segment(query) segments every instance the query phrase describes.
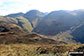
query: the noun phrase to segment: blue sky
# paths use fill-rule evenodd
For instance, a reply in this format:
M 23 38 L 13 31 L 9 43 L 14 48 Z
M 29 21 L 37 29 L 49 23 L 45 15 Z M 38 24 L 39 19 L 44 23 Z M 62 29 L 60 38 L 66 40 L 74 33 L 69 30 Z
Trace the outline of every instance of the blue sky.
M 43 12 L 50 12 L 56 10 L 71 10 L 80 9 L 84 9 L 84 0 L 0 0 L 0 15 L 6 15 L 12 13 L 23 12 L 24 13 L 30 10 L 35 9 L 36 9 Z

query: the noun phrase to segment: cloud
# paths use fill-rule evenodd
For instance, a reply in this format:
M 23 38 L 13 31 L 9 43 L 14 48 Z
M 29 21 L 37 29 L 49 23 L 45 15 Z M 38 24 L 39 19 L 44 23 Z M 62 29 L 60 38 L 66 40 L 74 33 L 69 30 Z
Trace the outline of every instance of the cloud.
M 61 9 L 67 10 L 80 9 L 84 9 L 84 5 L 83 7 L 84 3 L 83 4 L 84 0 L 0 0 L 0 13 L 1 15 L 5 15 L 11 13 L 24 12 L 24 13 L 32 9 L 37 9 L 44 12 L 47 11 L 48 12 L 56 10 L 63 10 Z
M 0 15 L 6 15 L 11 13 L 17 13 L 17 12 L 25 12 L 29 10 L 31 10 L 29 9 L 31 5 L 30 3 L 29 0 L 2 0 L 0 1 Z M 31 9 L 32 9 L 32 8 Z
M 2 3 L 4 2 L 0 1 L 0 5 L 4 4 Z
M 19 0 L 3 0 L 1 1 L 0 2 L 0 15 L 6 15 L 10 13 L 15 13 L 23 11 L 25 11 L 25 10 L 27 6 L 23 4 L 25 3 Z

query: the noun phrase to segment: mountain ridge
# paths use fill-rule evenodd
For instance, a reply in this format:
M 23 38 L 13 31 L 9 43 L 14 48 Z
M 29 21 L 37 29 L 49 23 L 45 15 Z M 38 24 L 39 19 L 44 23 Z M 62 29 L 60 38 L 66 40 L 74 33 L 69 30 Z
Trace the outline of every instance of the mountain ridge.
M 54 40 L 58 40 L 68 43 L 75 43 L 80 42 L 78 43 L 83 43 L 83 28 L 84 22 L 83 24 L 84 20 L 83 17 L 84 19 L 84 10 L 77 10 L 71 11 L 63 10 L 53 11 L 47 14 L 44 13 L 37 10 L 31 10 L 27 12 L 20 16 L 20 15 L 15 16 L 15 18 L 13 17 L 14 18 L 10 17 L 8 17 L 6 18 L 10 20 L 7 20 L 9 22 L 11 22 L 20 26 L 25 30 L 23 31 L 27 31 L 24 29 L 26 29 L 30 32 L 34 32 L 38 34 L 41 34 L 45 36 L 49 36 L 46 38 L 51 38 L 52 39 L 53 37 Z M 26 24 L 21 24 L 17 22 L 21 22 L 19 21 L 24 21 L 21 23 L 25 23 Z M 20 18 L 24 17 L 23 18 L 23 19 Z M 16 17 L 17 20 L 15 20 Z M 6 21 L 6 19 L 4 19 L 5 21 Z M 32 26 L 27 26 L 30 25 Z M 11 19 L 9 18 L 13 18 Z M 78 33 L 79 32 L 81 33 Z

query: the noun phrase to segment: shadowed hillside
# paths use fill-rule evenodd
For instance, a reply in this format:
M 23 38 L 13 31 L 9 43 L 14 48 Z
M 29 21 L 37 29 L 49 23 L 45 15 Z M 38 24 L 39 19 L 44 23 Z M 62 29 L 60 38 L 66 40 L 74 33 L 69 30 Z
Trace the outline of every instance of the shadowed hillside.
M 54 40 L 42 37 L 40 35 L 33 33 L 29 33 L 29 34 L 23 31 L 23 29 L 19 26 L 15 24 L 12 24 L 4 22 L 0 22 L 0 44 L 8 44 L 13 43 L 11 44 L 16 43 L 26 43 L 24 44 L 31 43 L 58 43 Z
M 58 11 L 54 11 L 45 16 L 40 22 L 37 26 L 37 27 L 33 29 L 33 33 L 34 32 L 47 36 L 52 39 L 57 40 L 58 40 L 69 43 L 84 43 L 84 42 L 83 39 L 84 41 L 83 36 L 84 38 L 83 31 L 84 26 L 83 28 L 84 22 L 84 15 L 83 17 L 84 11 L 80 10 L 72 11 L 68 11 L 60 10 Z
M 77 17 L 73 15 L 66 11 L 54 11 L 50 13 L 41 20 L 41 21 L 33 31 L 44 35 L 55 35 L 61 32 L 64 32 L 71 29 L 71 28 L 75 27 L 81 23 L 77 18 Z
M 45 15 L 45 14 L 37 10 L 31 10 L 25 14 L 24 13 L 24 17 L 28 19 L 34 28 L 37 26 L 40 21 L 41 19 L 42 21 L 42 19 Z

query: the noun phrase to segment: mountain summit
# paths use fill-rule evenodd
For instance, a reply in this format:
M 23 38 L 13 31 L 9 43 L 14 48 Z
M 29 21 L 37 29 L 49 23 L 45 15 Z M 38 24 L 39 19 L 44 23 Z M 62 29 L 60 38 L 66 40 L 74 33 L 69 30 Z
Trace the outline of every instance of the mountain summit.
M 34 28 L 37 26 L 40 21 L 41 19 L 42 21 L 42 19 L 45 15 L 45 14 L 37 10 L 32 10 L 28 11 L 25 15 L 24 13 L 24 17 L 28 19 L 31 23 Z

